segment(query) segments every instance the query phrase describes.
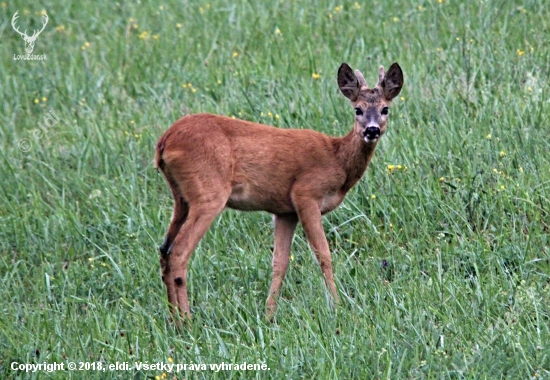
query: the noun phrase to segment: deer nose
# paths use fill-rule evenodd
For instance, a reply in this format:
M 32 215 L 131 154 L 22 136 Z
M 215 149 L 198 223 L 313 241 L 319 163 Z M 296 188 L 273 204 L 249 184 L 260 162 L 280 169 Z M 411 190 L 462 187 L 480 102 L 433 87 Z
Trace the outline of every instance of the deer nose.
M 380 128 L 377 126 L 370 126 L 366 128 L 364 133 L 364 137 L 366 137 L 369 139 L 375 139 L 379 137 L 380 135 Z

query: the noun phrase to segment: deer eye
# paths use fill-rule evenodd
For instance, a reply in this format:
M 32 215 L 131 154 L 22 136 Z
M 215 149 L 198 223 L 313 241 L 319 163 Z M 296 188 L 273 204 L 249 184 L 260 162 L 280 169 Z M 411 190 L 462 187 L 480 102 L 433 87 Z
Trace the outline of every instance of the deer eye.
M 355 114 L 358 115 L 362 115 L 363 113 L 363 111 L 359 108 L 355 108 Z
M 384 107 L 381 112 L 382 115 L 388 115 L 389 111 L 389 108 L 388 107 Z

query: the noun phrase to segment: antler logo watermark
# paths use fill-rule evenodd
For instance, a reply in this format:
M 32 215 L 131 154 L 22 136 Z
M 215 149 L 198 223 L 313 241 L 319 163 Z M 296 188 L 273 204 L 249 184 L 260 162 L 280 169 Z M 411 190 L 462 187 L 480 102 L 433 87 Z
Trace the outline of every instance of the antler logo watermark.
M 14 60 L 46 60 L 47 58 L 45 54 L 41 55 L 34 55 L 32 54 L 34 47 L 36 41 L 38 37 L 45 28 L 49 20 L 48 15 L 44 13 L 43 17 L 42 26 L 41 30 L 35 30 L 31 36 L 27 35 L 27 30 L 22 33 L 16 25 L 16 21 L 18 17 L 18 11 L 16 11 L 12 18 L 11 24 L 13 28 L 17 33 L 21 35 L 25 42 L 25 47 L 26 55 L 14 55 Z

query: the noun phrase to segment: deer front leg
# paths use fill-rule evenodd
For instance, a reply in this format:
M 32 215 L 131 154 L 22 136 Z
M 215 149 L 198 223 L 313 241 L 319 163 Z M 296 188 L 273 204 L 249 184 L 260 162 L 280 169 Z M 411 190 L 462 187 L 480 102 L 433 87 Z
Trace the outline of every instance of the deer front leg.
M 287 214 L 283 215 L 274 215 L 274 247 L 272 265 L 273 267 L 272 280 L 267 301 L 267 307 L 266 316 L 271 321 L 277 309 L 277 300 L 289 263 L 289 259 L 292 241 L 298 218 L 296 214 Z
M 339 299 L 334 281 L 331 257 L 331 254 L 322 225 L 322 216 L 318 200 L 309 197 L 294 195 L 293 198 L 294 205 L 307 238 L 314 252 L 324 277 L 326 285 L 334 300 L 337 303 Z

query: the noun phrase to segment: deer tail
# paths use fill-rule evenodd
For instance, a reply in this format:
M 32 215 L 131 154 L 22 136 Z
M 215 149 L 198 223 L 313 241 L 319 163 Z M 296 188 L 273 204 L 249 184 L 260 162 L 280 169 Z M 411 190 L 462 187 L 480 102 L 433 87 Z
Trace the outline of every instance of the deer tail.
M 165 136 L 162 136 L 159 140 L 156 147 L 155 154 L 154 163 L 156 169 L 157 167 L 157 170 L 163 171 L 165 164 L 162 156 L 165 148 Z

